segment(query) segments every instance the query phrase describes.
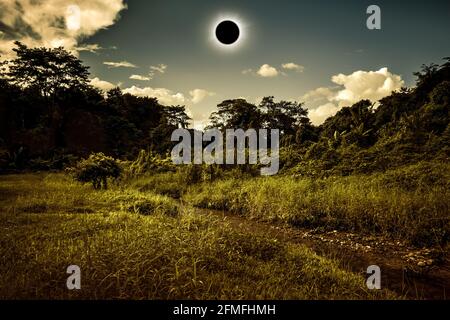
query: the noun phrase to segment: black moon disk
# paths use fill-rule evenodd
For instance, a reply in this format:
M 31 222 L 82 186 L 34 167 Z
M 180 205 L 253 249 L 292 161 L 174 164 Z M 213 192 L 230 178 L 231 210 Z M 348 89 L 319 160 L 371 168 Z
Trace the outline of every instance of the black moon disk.
M 223 21 L 217 26 L 216 31 L 216 36 L 219 42 L 226 45 L 230 45 L 234 43 L 238 40 L 240 35 L 240 31 L 239 27 L 235 22 L 228 20 L 224 21 Z

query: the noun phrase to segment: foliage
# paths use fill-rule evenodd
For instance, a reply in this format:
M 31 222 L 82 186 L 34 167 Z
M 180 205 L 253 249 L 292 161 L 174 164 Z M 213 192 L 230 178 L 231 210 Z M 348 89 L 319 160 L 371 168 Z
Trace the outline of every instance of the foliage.
M 261 103 L 257 106 L 248 102 L 244 99 L 225 100 L 217 106 L 218 111 L 211 114 L 209 128 L 217 128 L 221 130 L 230 129 L 258 129 L 263 128 L 280 130 L 282 137 L 282 144 L 288 144 L 298 138 L 302 142 L 310 139 L 314 139 L 314 130 L 307 116 L 307 111 L 301 103 L 285 101 L 275 102 L 274 97 L 270 96 L 262 99 Z
M 16 48 L 12 50 L 16 53 L 17 57 L 8 63 L 9 69 L 7 75 L 11 80 L 12 83 L 24 87 L 36 88 L 43 96 L 48 97 L 57 93 L 57 91 L 64 88 L 79 89 L 87 86 L 89 79 L 88 67 L 82 65 L 81 61 L 71 54 L 62 48 L 49 49 L 45 48 L 29 48 L 23 44 L 16 41 Z
M 221 130 L 229 128 L 243 129 L 246 130 L 250 128 L 261 128 L 263 119 L 261 114 L 257 107 L 243 99 L 235 99 L 233 100 L 228 100 L 224 101 L 217 106 L 218 111 L 213 113 L 210 118 L 212 128 L 216 128 Z
M 176 168 L 171 159 L 168 155 L 164 157 L 158 154 L 156 154 L 150 151 L 141 150 L 137 158 L 133 161 L 128 164 L 126 168 L 126 177 L 137 177 L 146 174 L 151 174 L 171 171 L 175 171 Z
M 103 189 L 107 190 L 107 179 L 112 178 L 116 179 L 120 177 L 122 169 L 118 163 L 114 158 L 106 156 L 102 153 L 95 153 L 90 155 L 87 159 L 83 159 L 77 163 L 75 167 L 68 168 L 69 173 L 73 175 L 74 179 L 80 182 L 85 183 L 91 182 L 95 190 Z
M 79 156 L 87 156 L 92 152 L 101 152 L 122 159 L 128 159 L 136 157 L 140 150 L 149 148 L 153 151 L 162 155 L 169 151 L 173 145 L 169 138 L 174 129 L 187 126 L 190 120 L 184 106 L 162 106 L 155 97 L 138 97 L 128 94 L 123 94 L 118 87 L 104 94 L 90 84 L 88 68 L 79 59 L 63 49 L 31 48 L 17 42 L 15 50 L 17 55 L 15 59 L 4 61 L 0 66 L 0 135 L 1 147 L 12 154 L 21 149 L 24 156 L 19 169 L 35 168 L 31 160 L 48 161 L 63 153 Z
M 190 119 L 184 106 L 162 106 L 156 98 L 135 96 L 123 93 L 118 87 L 104 94 L 90 85 L 88 69 L 80 60 L 63 49 L 31 48 L 17 42 L 16 47 L 17 58 L 2 63 L 0 67 L 0 134 L 1 148 L 5 151 L 0 162 L 2 170 L 51 167 L 50 162 L 64 154 L 76 156 L 87 156 L 92 152 L 101 152 L 123 160 L 138 159 L 133 170 L 138 174 L 155 170 L 173 170 L 168 166 L 160 163 L 175 144 L 169 139 L 174 129 L 188 126 Z M 320 126 L 313 126 L 307 117 L 307 109 L 302 103 L 286 101 L 275 101 L 274 97 L 266 97 L 257 105 L 242 99 L 223 100 L 211 116 L 211 126 L 221 129 L 234 128 L 250 129 L 271 128 L 281 130 L 282 171 L 316 176 L 345 175 L 356 173 L 382 172 L 389 168 L 416 163 L 423 160 L 440 159 L 447 161 L 450 151 L 449 138 L 449 107 L 450 60 L 446 59 L 445 64 L 425 66 L 417 74 L 417 84 L 415 88 L 404 88 L 377 102 L 365 100 L 344 108 Z M 194 180 L 215 179 L 229 168 L 202 168 L 208 177 L 195 178 L 195 170 L 187 169 Z M 152 153 L 144 159 L 138 153 L 144 149 Z M 237 169 L 246 174 L 251 174 L 253 168 L 248 167 Z M 161 157 L 156 163 L 150 158 Z

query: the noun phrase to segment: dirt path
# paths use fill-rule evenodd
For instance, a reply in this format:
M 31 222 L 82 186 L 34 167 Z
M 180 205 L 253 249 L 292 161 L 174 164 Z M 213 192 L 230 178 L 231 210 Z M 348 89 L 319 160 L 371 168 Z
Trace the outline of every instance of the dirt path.
M 400 295 L 412 299 L 446 299 L 450 292 L 450 262 L 449 247 L 445 248 L 419 249 L 411 247 L 400 241 L 393 241 L 386 239 L 362 236 L 355 234 L 335 231 L 331 232 L 317 232 L 313 230 L 300 229 L 278 224 L 255 221 L 226 212 L 196 208 L 197 212 L 221 217 L 226 222 L 232 226 L 245 232 L 255 233 L 276 238 L 282 241 L 305 245 L 320 255 L 337 260 L 344 269 L 366 276 L 367 266 L 378 265 L 382 271 L 382 286 L 386 287 Z

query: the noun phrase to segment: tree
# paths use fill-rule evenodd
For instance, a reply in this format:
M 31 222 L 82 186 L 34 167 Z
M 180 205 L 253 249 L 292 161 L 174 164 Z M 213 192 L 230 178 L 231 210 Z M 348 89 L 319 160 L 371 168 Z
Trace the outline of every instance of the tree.
M 307 116 L 309 112 L 304 108 L 302 103 L 286 101 L 275 102 L 273 96 L 268 97 L 264 97 L 259 106 L 260 110 L 264 113 L 264 120 L 266 128 L 275 129 L 279 129 L 282 134 L 295 136 L 297 130 L 304 125 L 310 124 L 310 121 Z
M 411 89 L 403 88 L 397 92 L 393 92 L 391 95 L 384 98 L 379 101 L 379 105 L 375 113 L 375 127 L 379 128 L 390 122 L 394 121 L 398 121 L 405 113 L 409 112 L 415 108 L 414 104 L 412 102 L 413 94 L 412 96 L 413 91 Z
M 6 81 L 7 72 L 6 67 L 7 61 L 1 61 L 0 59 L 0 81 Z M 1 55 L 0 58 L 1 60 Z
M 170 106 L 163 109 L 169 125 L 172 126 L 179 128 L 187 128 L 191 119 L 188 115 L 187 115 L 185 106 Z
M 414 91 L 415 95 L 415 100 L 419 106 L 423 104 L 428 102 L 429 95 L 434 88 L 438 85 L 444 81 L 448 81 L 450 77 L 450 58 L 444 58 L 445 63 L 440 66 L 436 64 L 427 65 L 423 65 L 421 71 L 413 74 L 417 77 L 417 85 Z
M 450 108 L 450 81 L 444 81 L 434 88 L 430 95 L 431 101 L 433 104 L 446 106 Z
M 313 142 L 317 142 L 319 137 L 320 132 L 319 128 L 316 127 L 310 123 L 308 123 L 303 125 L 299 128 L 297 130 L 295 138 L 296 143 L 300 145 L 303 144 L 309 144 Z
M 220 129 L 238 129 L 238 128 L 246 130 L 252 128 L 261 128 L 263 123 L 263 117 L 261 113 L 255 105 L 247 102 L 245 99 L 235 99 L 231 100 L 225 100 L 217 106 L 218 111 L 213 113 L 210 117 L 211 124 L 210 127 Z
M 53 49 L 43 48 L 29 48 L 16 40 L 16 48 L 12 49 L 18 57 L 8 62 L 9 70 L 7 74 L 11 82 L 25 88 L 31 87 L 36 88 L 40 91 L 43 96 L 48 97 L 53 96 L 60 88 L 86 88 L 89 83 L 89 67 L 84 66 L 80 60 L 61 47 Z

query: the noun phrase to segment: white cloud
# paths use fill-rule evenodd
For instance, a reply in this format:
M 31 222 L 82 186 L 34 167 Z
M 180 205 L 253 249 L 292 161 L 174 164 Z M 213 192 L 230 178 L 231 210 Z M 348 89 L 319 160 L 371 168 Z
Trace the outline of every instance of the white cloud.
M 338 107 L 334 104 L 330 102 L 325 104 L 324 104 L 315 109 L 309 110 L 308 114 L 311 121 L 314 125 L 319 125 L 321 124 L 328 118 L 335 115 L 340 109 L 339 107 Z
M 77 52 L 85 52 L 96 53 L 102 50 L 117 50 L 117 47 L 113 46 L 106 48 L 103 47 L 98 44 L 82 44 L 74 48 Z
M 84 51 L 88 52 L 95 53 L 99 51 L 105 49 L 98 44 L 84 44 L 79 46 L 78 46 L 74 48 L 76 51 L 80 52 Z
M 330 88 L 324 87 L 320 87 L 308 92 L 300 98 L 301 101 L 305 101 L 309 103 L 324 101 L 324 100 L 329 101 L 333 99 L 335 97 L 336 93 Z
M 150 81 L 152 78 L 148 76 L 138 75 L 131 75 L 130 78 L 131 80 L 144 81 Z
M 110 82 L 102 80 L 97 77 L 90 79 L 90 81 L 91 85 L 95 87 L 104 91 L 108 91 L 121 85 L 119 84 L 114 84 Z
M 97 32 L 114 24 L 122 10 L 127 8 L 124 0 L 48 0 L 44 1 L 28 0 L 1 0 L 0 5 L 0 20 L 4 26 L 3 35 L 0 39 L 0 51 L 5 58 L 12 57 L 13 42 L 18 40 L 31 47 L 41 46 L 50 47 L 64 46 L 67 50 L 76 50 L 79 40 L 91 36 Z
M 137 68 L 137 66 L 127 61 L 114 62 L 110 62 L 106 61 L 108 62 L 103 62 L 104 65 L 106 65 L 111 68 L 122 68 L 120 67 L 127 68 Z
M 278 73 L 277 69 L 267 64 L 265 64 L 260 67 L 260 69 L 256 73 L 262 77 L 274 77 L 278 76 L 279 73 Z
M 363 99 L 368 99 L 375 102 L 389 95 L 394 91 L 401 89 L 405 84 L 401 77 L 388 71 L 388 68 L 382 68 L 377 71 L 357 71 L 349 75 L 340 74 L 332 77 L 333 82 L 344 87 L 343 90 L 339 90 L 334 100 L 341 106 L 349 105 L 357 102 Z
M 245 75 L 252 74 L 253 72 L 253 70 L 251 69 L 246 69 L 241 72 L 244 76 Z
M 192 98 L 191 99 L 192 103 L 197 104 L 204 100 L 205 98 L 210 97 L 215 95 L 215 93 L 202 89 L 195 89 L 189 92 Z
M 338 86 L 329 88 L 323 87 L 318 88 L 307 93 L 301 98 L 309 108 L 310 118 L 314 124 L 320 124 L 329 117 L 334 115 L 341 109 L 346 106 L 350 106 L 364 99 L 368 99 L 373 102 L 377 102 L 381 99 L 400 89 L 405 84 L 401 76 L 389 72 L 388 68 L 382 68 L 377 71 L 356 71 L 349 75 L 341 74 L 333 76 L 331 80 Z
M 131 87 L 123 90 L 123 92 L 143 97 L 152 97 L 157 98 L 160 103 L 164 105 L 180 105 L 185 103 L 186 99 L 182 93 L 175 93 L 169 89 L 163 88 L 156 88 L 146 87 L 142 88 L 135 86 Z
M 150 69 L 154 72 L 158 72 L 162 74 L 164 74 L 168 66 L 164 64 L 160 64 L 156 66 L 150 66 Z
M 292 62 L 288 63 L 282 64 L 282 68 L 286 70 L 291 70 L 299 72 L 303 72 L 304 70 L 304 66 L 299 65 Z

